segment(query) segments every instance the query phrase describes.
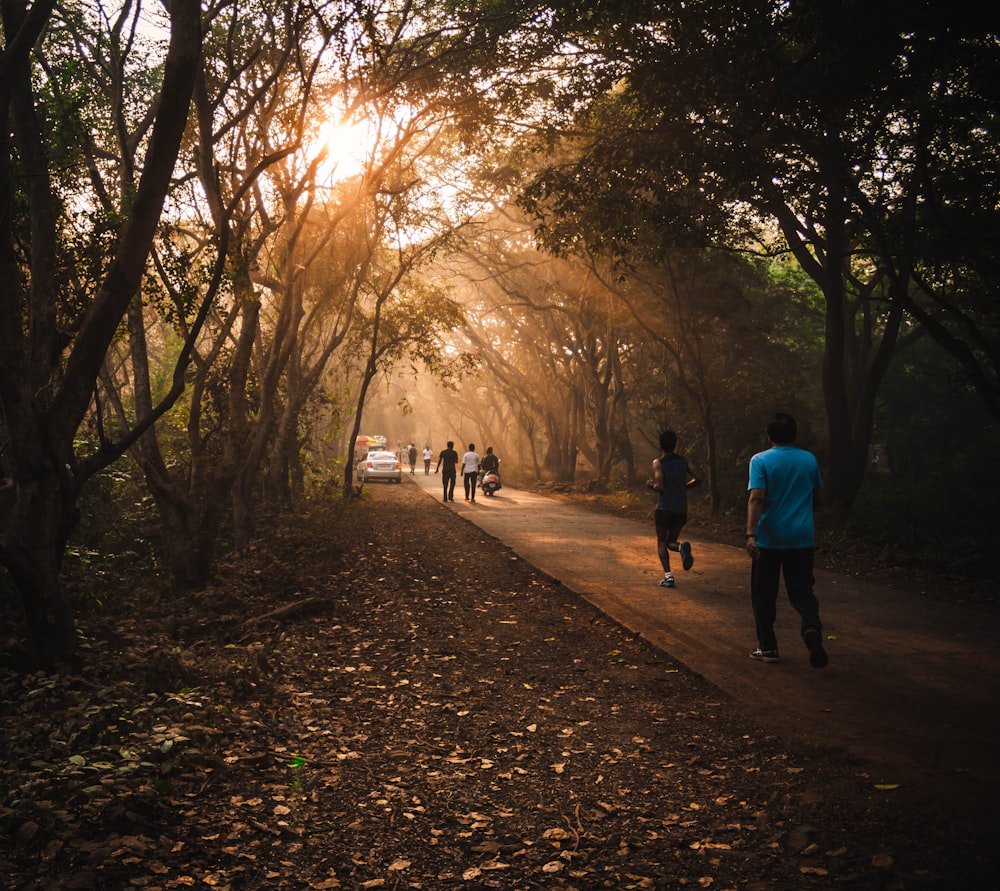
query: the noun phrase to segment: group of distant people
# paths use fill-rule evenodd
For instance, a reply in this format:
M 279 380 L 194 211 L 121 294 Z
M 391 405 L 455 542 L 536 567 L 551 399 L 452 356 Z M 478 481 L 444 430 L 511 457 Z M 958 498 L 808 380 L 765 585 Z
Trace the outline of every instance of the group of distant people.
M 476 502 L 476 490 L 481 474 L 488 472 L 499 472 L 499 458 L 494 454 L 492 446 L 487 448 L 485 456 L 481 457 L 476 451 L 474 443 L 469 443 L 467 451 L 460 457 L 454 447 L 454 441 L 448 441 L 446 447 L 439 454 L 435 473 L 441 472 L 443 488 L 443 502 L 453 502 L 459 464 L 461 464 L 466 502 Z
M 411 441 L 405 449 L 400 449 L 399 459 L 401 463 L 405 459 L 409 466 L 411 474 L 415 474 L 418 456 L 418 451 L 415 445 Z M 430 474 L 430 465 L 433 458 L 433 453 L 428 443 L 424 445 L 422 452 L 425 474 Z
M 798 427 L 792 414 L 778 413 L 767 425 L 769 448 L 752 456 L 749 465 L 747 520 L 745 538 L 747 552 L 751 558 L 751 603 L 758 646 L 749 654 L 752 659 L 772 664 L 780 661 L 774 628 L 780 579 L 783 574 L 789 601 L 800 616 L 802 638 L 814 668 L 823 668 L 829 661 L 823 643 L 818 601 L 814 593 L 814 510 L 816 495 L 823 485 L 815 455 L 794 445 Z M 652 463 L 653 474 L 646 485 L 658 493 L 654 522 L 657 539 L 657 551 L 664 574 L 658 584 L 666 589 L 677 586 L 671 568 L 670 553 L 678 553 L 683 570 L 689 570 L 694 562 L 691 545 L 678 539 L 687 521 L 687 490 L 701 483 L 701 472 L 686 458 L 676 452 L 677 434 L 667 429 L 658 437 L 661 453 Z

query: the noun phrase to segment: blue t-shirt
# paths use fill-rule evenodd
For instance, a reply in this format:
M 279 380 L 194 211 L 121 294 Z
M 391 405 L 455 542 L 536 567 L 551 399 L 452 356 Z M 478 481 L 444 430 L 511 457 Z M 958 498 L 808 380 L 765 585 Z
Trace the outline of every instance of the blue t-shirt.
M 823 487 L 817 460 L 812 453 L 790 445 L 777 445 L 753 456 L 749 466 L 749 489 L 764 489 L 765 493 L 763 510 L 756 529 L 756 544 L 762 548 L 785 549 L 814 547 L 813 503 L 815 490 Z

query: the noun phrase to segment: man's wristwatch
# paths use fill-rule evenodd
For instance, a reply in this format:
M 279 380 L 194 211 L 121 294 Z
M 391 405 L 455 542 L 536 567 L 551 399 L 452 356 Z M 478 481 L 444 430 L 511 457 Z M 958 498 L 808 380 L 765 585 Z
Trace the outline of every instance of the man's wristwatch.
M 756 534 L 754 533 L 746 533 L 745 535 L 745 539 L 756 538 Z

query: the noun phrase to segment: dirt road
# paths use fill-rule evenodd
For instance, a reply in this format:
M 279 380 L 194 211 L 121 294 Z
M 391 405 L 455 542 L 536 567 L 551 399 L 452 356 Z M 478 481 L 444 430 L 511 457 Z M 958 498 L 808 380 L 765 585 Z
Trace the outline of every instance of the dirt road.
M 797 631 L 797 616 L 786 601 L 779 602 L 778 635 L 783 662 L 775 665 L 754 663 L 747 656 L 754 643 L 748 593 L 749 560 L 742 547 L 692 541 L 695 563 L 689 573 L 676 572 L 678 586 L 670 591 L 656 586 L 661 574 L 651 526 L 593 512 L 529 492 L 505 488 L 492 498 L 479 495 L 475 503 L 465 503 L 460 484 L 454 504 L 442 505 L 440 476 L 418 473 L 405 479 L 422 487 L 441 509 L 449 508 L 709 681 L 780 736 L 805 740 L 857 758 L 876 783 L 898 783 L 926 795 L 963 818 L 1000 824 L 1000 612 L 989 606 L 941 601 L 838 574 L 816 572 L 829 666 L 812 670 Z

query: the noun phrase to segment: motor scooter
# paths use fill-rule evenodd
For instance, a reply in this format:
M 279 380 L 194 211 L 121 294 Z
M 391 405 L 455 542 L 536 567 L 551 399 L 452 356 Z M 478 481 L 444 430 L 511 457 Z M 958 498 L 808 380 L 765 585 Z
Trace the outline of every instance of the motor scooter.
M 480 487 L 486 495 L 492 497 L 502 486 L 498 471 L 493 471 L 487 470 L 482 473 L 480 481 Z

